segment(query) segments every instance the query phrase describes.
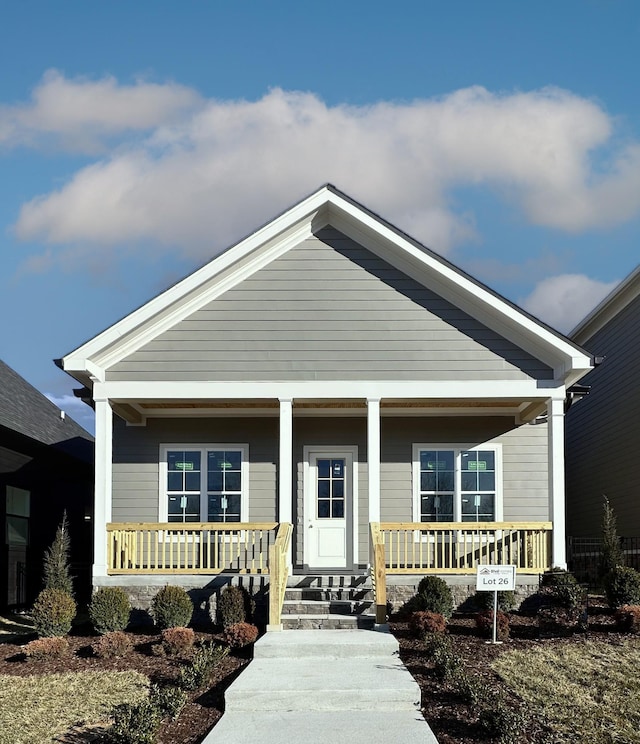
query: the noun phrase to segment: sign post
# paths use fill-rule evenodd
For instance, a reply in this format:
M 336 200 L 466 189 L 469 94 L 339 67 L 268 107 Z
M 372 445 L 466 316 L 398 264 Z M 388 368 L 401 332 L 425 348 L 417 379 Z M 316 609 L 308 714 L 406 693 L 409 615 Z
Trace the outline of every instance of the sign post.
M 497 639 L 497 627 L 498 591 L 511 591 L 515 590 L 516 567 L 513 565 L 478 565 L 477 572 L 476 591 L 494 591 L 493 628 L 491 643 L 495 644 L 500 643 Z

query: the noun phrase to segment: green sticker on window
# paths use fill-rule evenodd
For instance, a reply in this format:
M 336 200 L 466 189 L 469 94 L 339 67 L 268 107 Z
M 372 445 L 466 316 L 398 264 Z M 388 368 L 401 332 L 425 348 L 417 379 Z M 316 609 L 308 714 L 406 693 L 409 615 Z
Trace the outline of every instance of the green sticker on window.
M 478 471 L 487 471 L 487 463 L 484 461 L 468 461 L 468 469 Z
M 175 465 L 175 469 L 178 470 L 187 471 L 191 471 L 195 468 L 193 462 L 176 462 Z

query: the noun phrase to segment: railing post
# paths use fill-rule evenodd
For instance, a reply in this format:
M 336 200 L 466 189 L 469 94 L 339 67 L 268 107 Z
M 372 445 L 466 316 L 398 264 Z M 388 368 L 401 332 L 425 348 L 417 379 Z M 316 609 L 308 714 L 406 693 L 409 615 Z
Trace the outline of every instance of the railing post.
M 385 549 L 379 522 L 370 522 L 372 573 L 372 581 L 373 585 L 376 617 L 376 624 L 381 625 L 385 624 L 387 620 L 386 579 L 386 566 Z
M 274 544 L 269 549 L 269 623 L 266 631 L 282 631 L 282 625 L 281 615 L 288 575 L 288 553 L 292 529 L 291 523 L 281 523 L 278 528 Z

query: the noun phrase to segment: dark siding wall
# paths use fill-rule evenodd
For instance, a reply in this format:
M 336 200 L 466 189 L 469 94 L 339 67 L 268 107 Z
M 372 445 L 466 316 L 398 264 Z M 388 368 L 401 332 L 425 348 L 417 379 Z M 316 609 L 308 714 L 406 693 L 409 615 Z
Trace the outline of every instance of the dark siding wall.
M 590 395 L 572 406 L 566 419 L 567 503 L 567 531 L 570 536 L 598 536 L 601 529 L 603 494 L 609 498 L 618 518 L 619 533 L 624 536 L 640 536 L 640 298 L 639 296 L 584 345 L 595 355 L 606 357 L 605 361 L 591 372 L 582 382 L 591 386 Z

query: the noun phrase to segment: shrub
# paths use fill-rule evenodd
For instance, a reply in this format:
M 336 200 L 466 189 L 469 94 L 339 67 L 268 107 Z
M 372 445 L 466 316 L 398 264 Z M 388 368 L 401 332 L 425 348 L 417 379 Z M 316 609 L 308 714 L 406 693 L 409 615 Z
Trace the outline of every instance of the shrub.
M 63 637 L 47 637 L 30 641 L 24 648 L 24 654 L 29 659 L 40 660 L 53 657 L 61 657 L 68 654 L 70 650 L 69 643 L 67 639 Z
M 571 609 L 565 607 L 555 606 L 550 607 L 544 607 L 539 610 L 537 616 L 537 621 L 540 634 L 544 636 L 569 636 L 577 629 L 580 616 L 579 610 L 575 608 Z
M 61 524 L 57 528 L 54 540 L 49 548 L 45 551 L 44 560 L 44 589 L 59 589 L 73 596 L 73 584 L 69 566 L 70 550 L 70 538 L 67 518 L 65 510 Z
M 550 598 L 552 604 L 571 610 L 574 610 L 583 604 L 585 594 L 583 589 L 578 583 L 574 576 L 563 569 L 555 567 L 549 571 L 542 575 L 541 585 L 543 594 Z
M 228 654 L 228 647 L 208 643 L 196 650 L 192 660 L 188 666 L 183 667 L 180 671 L 178 683 L 183 690 L 197 690 L 206 684 L 209 680 L 213 670 Z
M 91 600 L 89 611 L 90 618 L 96 632 L 102 634 L 112 631 L 124 631 L 128 625 L 131 609 L 131 605 L 125 591 L 120 587 L 101 587 L 96 591 Z
M 252 611 L 251 602 L 246 590 L 238 586 L 232 585 L 228 585 L 222 591 L 219 597 L 217 606 L 218 612 L 218 623 L 224 628 L 246 621 L 251 619 Z
M 608 498 L 604 495 L 603 500 L 602 541 L 602 545 L 599 568 L 599 577 L 601 581 L 613 570 L 618 566 L 624 566 L 624 557 L 617 531 L 617 521 L 616 516 L 609 503 Z
M 493 633 L 494 614 L 493 610 L 485 610 L 476 614 L 475 619 L 476 626 L 480 631 L 483 636 L 491 638 Z M 498 640 L 505 640 L 509 637 L 510 627 L 510 622 L 508 614 L 498 610 L 496 617 L 496 635 Z
M 175 627 L 186 627 L 191 620 L 193 612 L 193 604 L 187 592 L 181 587 L 167 585 L 158 591 L 152 601 L 152 614 L 155 624 L 161 629 L 165 629 Z
M 468 674 L 464 668 L 460 668 L 457 672 L 454 673 L 451 681 L 454 690 L 459 695 L 463 702 L 469 705 L 476 705 L 486 696 L 486 688 L 482 681 L 477 676 Z
M 494 592 L 486 591 L 478 591 L 474 598 L 474 603 L 480 611 L 485 610 L 493 610 L 494 606 Z M 515 595 L 513 591 L 498 591 L 498 610 L 505 612 L 509 612 L 515 609 L 516 603 Z
M 405 607 L 409 612 L 422 611 L 427 611 L 441 614 L 448 620 L 453 612 L 453 600 L 450 588 L 444 580 L 436 576 L 426 576 L 419 582 L 417 594 L 411 598 Z
M 410 617 L 409 622 L 409 626 L 413 634 L 419 638 L 423 638 L 428 633 L 444 633 L 446 629 L 446 620 L 442 614 L 426 611 L 416 611 Z
M 114 724 L 109 733 L 109 740 L 117 744 L 154 744 L 157 731 L 161 722 L 161 711 L 149 699 L 136 704 L 127 703 L 116 706 L 113 711 Z
M 60 589 L 44 589 L 38 596 L 34 604 L 32 613 L 35 631 L 42 637 L 63 636 L 70 631 L 76 612 L 76 603 L 70 594 Z
M 605 578 L 605 592 L 609 606 L 615 609 L 625 605 L 633 605 L 640 604 L 640 573 L 634 569 L 629 567 L 618 566 L 609 572 Z
M 224 641 L 232 648 L 239 648 L 255 642 L 258 636 L 258 628 L 252 624 L 244 622 L 239 622 L 224 629 Z
M 518 710 L 510 706 L 503 700 L 498 699 L 489 706 L 485 707 L 480 713 L 479 720 L 480 727 L 492 738 L 502 742 L 512 742 L 518 740 L 525 726 L 526 720 L 522 713 Z
M 640 635 L 640 606 L 636 605 L 624 605 L 617 610 L 615 615 L 618 626 L 622 631 Z
M 108 659 L 125 656 L 133 649 L 133 643 L 129 636 L 123 631 L 115 630 L 117 631 L 110 631 L 101 636 L 91 647 L 95 657 Z
M 443 642 L 438 643 L 433 647 L 432 654 L 432 660 L 434 664 L 434 671 L 437 678 L 443 681 L 452 680 L 462 671 L 463 667 L 460 657 L 455 653 L 447 639 L 442 636 L 438 636 Z
M 162 648 L 167 655 L 181 655 L 186 653 L 193 648 L 195 641 L 195 634 L 192 629 L 184 627 L 171 627 L 162 631 Z
M 181 689 L 175 685 L 152 685 L 149 698 L 152 705 L 160 711 L 161 715 L 167 716 L 173 720 L 178 716 L 188 700 L 187 694 Z

